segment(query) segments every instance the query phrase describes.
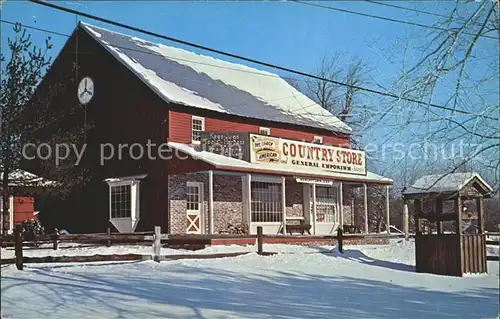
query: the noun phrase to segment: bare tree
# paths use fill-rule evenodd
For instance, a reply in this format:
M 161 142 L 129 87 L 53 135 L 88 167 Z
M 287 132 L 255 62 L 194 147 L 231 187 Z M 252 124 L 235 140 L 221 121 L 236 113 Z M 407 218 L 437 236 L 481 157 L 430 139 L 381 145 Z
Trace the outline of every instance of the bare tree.
M 355 88 L 367 84 L 369 71 L 367 65 L 360 59 L 356 58 L 349 61 L 343 61 L 339 53 L 332 56 L 325 55 L 321 61 L 316 74 L 319 77 L 343 83 L 348 85 L 341 85 L 321 80 L 311 79 L 305 80 L 304 92 L 313 100 L 353 128 L 355 132 L 354 136 L 358 135 L 366 123 L 365 118 L 365 107 L 360 97 L 361 93 L 359 89 Z
M 390 110 L 406 118 L 406 127 L 418 128 L 420 136 L 445 148 L 450 149 L 460 143 L 462 148 L 449 155 L 428 161 L 429 168 L 439 168 L 440 172 L 479 171 L 493 183 L 497 192 L 499 186 L 500 144 L 500 132 L 498 128 L 498 119 L 500 110 L 499 91 L 499 55 L 498 38 L 500 34 L 499 23 L 499 1 L 456 1 L 446 17 L 436 22 L 438 28 L 414 41 L 419 44 L 416 48 L 421 54 L 408 69 L 404 69 L 395 86 L 402 89 L 401 96 L 407 98 L 416 98 L 427 101 L 428 105 L 405 103 L 395 103 Z

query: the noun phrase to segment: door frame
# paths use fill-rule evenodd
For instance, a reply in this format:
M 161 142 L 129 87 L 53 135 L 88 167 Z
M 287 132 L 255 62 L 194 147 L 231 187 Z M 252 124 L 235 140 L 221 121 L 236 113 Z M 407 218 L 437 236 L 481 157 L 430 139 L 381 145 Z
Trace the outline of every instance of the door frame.
M 189 227 L 186 224 L 185 233 L 192 234 L 203 234 L 205 233 L 204 229 L 205 225 L 204 218 L 204 192 L 204 186 L 203 182 L 192 182 L 188 181 L 187 183 L 186 181 L 186 215 L 185 213 L 186 223 L 189 219 L 187 217 L 190 211 L 194 212 L 194 210 L 188 210 L 187 207 L 187 201 L 188 203 L 187 194 L 187 187 L 196 187 L 198 188 L 198 192 L 199 222 L 199 232 L 189 232 L 187 231 Z
M 313 234 L 320 235 L 319 229 L 327 227 L 331 227 L 330 231 L 328 231 L 329 235 L 339 224 L 340 214 L 340 202 L 339 198 L 340 194 L 340 183 L 333 183 L 333 185 L 316 184 L 316 188 L 321 187 L 326 187 L 333 188 L 335 193 L 336 201 L 334 204 L 327 206 L 335 206 L 334 222 L 322 222 L 316 221 L 317 217 L 314 213 L 313 208 L 313 199 L 312 184 L 305 184 L 303 188 L 303 199 L 304 203 L 307 203 L 304 214 L 306 218 L 308 218 L 313 227 Z M 317 202 L 318 195 L 316 191 L 316 198 L 317 206 L 322 205 Z

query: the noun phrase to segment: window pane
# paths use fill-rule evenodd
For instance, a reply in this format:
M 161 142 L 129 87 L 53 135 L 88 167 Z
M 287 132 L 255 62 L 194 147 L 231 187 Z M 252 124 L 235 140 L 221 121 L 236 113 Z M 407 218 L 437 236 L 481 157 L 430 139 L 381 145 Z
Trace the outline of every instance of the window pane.
M 111 218 L 131 217 L 131 195 L 132 197 L 131 189 L 131 185 L 124 185 L 120 186 L 111 186 Z
M 198 210 L 199 208 L 199 202 L 200 198 L 199 197 L 199 187 L 197 186 L 188 186 L 187 188 L 186 201 L 186 205 L 188 210 Z
M 193 118 L 192 121 L 192 140 L 195 141 L 199 141 L 201 140 L 201 136 L 200 132 L 204 131 L 203 130 L 203 119 Z
M 282 214 L 281 203 L 282 199 L 281 192 L 281 183 L 255 182 L 251 182 L 251 214 L 252 222 L 282 222 Z

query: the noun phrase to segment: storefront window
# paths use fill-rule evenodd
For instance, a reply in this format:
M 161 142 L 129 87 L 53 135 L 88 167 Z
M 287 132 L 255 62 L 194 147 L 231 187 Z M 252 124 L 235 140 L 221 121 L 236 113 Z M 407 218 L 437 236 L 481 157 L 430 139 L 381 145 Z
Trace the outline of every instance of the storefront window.
M 316 186 L 316 222 L 335 223 L 335 216 L 337 208 L 337 204 L 338 200 L 337 195 L 338 188 L 336 187 Z
M 253 181 L 251 184 L 251 213 L 252 222 L 282 222 L 283 215 L 282 202 L 282 183 L 258 182 Z

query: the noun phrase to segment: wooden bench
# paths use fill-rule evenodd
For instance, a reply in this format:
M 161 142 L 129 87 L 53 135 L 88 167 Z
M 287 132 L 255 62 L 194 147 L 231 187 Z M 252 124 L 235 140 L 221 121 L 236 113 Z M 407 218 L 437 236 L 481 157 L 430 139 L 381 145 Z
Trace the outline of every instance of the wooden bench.
M 299 233 L 303 235 L 306 231 L 310 236 L 312 234 L 310 233 L 311 225 L 309 224 L 305 224 L 303 220 L 302 221 L 301 219 L 300 224 L 291 225 L 289 224 L 286 225 L 286 231 L 291 235 L 294 233 Z
M 357 226 L 353 225 L 343 225 L 343 233 L 361 233 L 360 229 Z

